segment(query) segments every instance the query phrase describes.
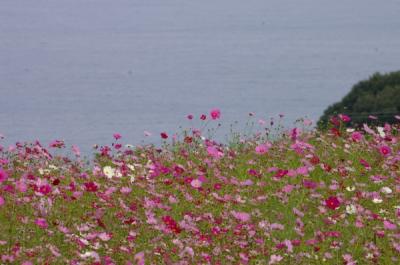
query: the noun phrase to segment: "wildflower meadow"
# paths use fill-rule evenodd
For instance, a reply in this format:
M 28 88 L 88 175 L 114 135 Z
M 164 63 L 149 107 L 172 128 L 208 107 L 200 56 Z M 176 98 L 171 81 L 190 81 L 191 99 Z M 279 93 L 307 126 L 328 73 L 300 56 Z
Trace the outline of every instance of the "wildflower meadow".
M 209 264 L 400 264 L 400 123 L 381 126 L 362 126 L 353 129 L 346 126 L 352 117 L 340 115 L 332 119 L 330 128 L 325 131 L 316 130 L 308 119 L 299 120 L 294 128 L 282 129 L 271 121 L 258 120 L 251 112 L 250 118 L 255 119 L 249 134 L 233 134 L 227 142 L 217 141 L 206 128 L 217 128 L 223 116 L 218 108 L 201 115 L 188 115 L 187 119 L 199 126 L 193 126 L 178 133 L 162 132 L 153 135 L 155 144 L 134 147 L 124 142 L 124 136 L 117 133 L 110 137 L 111 145 L 95 147 L 93 156 L 84 157 L 77 146 L 67 146 L 61 139 L 45 144 L 37 142 L 16 144 L 9 147 L 0 146 L 0 264 L 36 264 Z

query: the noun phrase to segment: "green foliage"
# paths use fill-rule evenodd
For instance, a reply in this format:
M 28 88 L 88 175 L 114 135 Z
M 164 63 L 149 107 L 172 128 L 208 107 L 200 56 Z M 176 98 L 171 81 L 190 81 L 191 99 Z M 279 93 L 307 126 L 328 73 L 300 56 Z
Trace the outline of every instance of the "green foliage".
M 368 118 L 369 115 L 377 116 L 380 123 L 394 123 L 396 120 L 394 116 L 400 112 L 400 71 L 384 74 L 376 73 L 367 80 L 360 81 L 360 82 L 353 86 L 352 90 L 340 101 L 328 107 L 318 122 L 318 126 L 322 128 L 326 127 L 331 116 L 339 114 L 346 114 L 352 118 L 351 125 L 356 126 L 365 123 L 370 123 L 374 120 Z

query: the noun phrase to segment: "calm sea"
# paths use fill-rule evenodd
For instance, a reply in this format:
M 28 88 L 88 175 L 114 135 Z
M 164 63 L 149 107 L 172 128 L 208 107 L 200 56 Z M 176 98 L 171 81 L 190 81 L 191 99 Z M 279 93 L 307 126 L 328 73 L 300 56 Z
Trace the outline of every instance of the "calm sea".
M 268 118 L 284 112 L 287 125 L 299 117 L 318 118 L 326 107 L 346 94 L 354 83 L 377 71 L 386 72 L 400 69 L 400 1 L 393 0 L 200 0 L 0 0 L 0 132 L 7 137 L 1 144 L 38 139 L 46 143 L 55 139 L 64 139 L 69 143 L 77 144 L 84 150 L 89 150 L 92 145 L 110 143 L 114 132 L 122 133 L 124 142 L 138 144 L 144 139 L 143 130 L 154 133 L 147 141 L 159 142 L 160 131 L 174 132 L 191 125 L 184 117 L 191 112 L 197 116 L 214 107 L 221 108 L 225 133 L 234 120 L 244 124 L 248 112 L 255 112 L 258 118 Z M 193 125 L 199 126 L 197 119 Z

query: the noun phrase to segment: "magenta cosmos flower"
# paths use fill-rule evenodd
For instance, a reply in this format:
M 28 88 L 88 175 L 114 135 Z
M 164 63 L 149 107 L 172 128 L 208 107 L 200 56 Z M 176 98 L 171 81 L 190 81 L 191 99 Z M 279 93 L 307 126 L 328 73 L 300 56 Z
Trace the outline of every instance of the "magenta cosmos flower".
M 118 140 L 122 138 L 121 134 L 117 133 L 114 133 L 113 136 L 115 140 Z
M 42 218 L 38 218 L 35 220 L 35 224 L 39 226 L 39 227 L 44 229 L 48 228 L 48 225 L 46 219 Z
M 391 148 L 388 146 L 381 146 L 380 149 L 380 153 L 385 156 L 390 155 L 391 153 Z
M 340 119 L 344 122 L 350 122 L 351 120 L 351 119 L 348 115 L 344 114 L 340 114 L 338 115 Z
M 340 207 L 340 202 L 336 196 L 330 196 L 329 198 L 325 200 L 325 205 L 330 209 L 334 210 Z
M 220 118 L 221 114 L 220 110 L 218 109 L 213 109 L 210 111 L 210 115 L 213 120 L 216 120 Z
M 6 179 L 7 181 L 8 176 L 7 172 L 0 167 L 0 183 L 5 181 Z

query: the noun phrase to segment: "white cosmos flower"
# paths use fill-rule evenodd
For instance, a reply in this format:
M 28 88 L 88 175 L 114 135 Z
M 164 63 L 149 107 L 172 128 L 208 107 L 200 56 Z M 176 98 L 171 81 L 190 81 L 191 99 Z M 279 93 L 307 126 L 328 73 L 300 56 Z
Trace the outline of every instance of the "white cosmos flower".
M 59 168 L 54 165 L 50 164 L 48 167 L 49 169 L 56 170 Z
M 382 193 L 387 194 L 391 194 L 392 193 L 392 189 L 388 187 L 382 187 L 381 190 Z
M 375 257 L 374 256 L 372 253 L 368 253 L 366 256 L 367 259 L 371 259 Z
M 380 136 L 383 138 L 386 136 L 384 130 L 384 128 L 382 127 L 377 127 L 377 130 Z
M 378 204 L 382 203 L 383 200 L 379 198 L 373 198 L 372 202 L 376 204 Z
M 379 212 L 381 214 L 388 214 L 389 212 L 384 209 L 380 209 Z
M 130 176 L 130 181 L 132 184 L 135 180 L 135 176 L 131 175 Z
M 348 205 L 346 207 L 346 212 L 349 214 L 355 214 L 356 212 L 356 207 L 352 204 Z
M 92 258 L 96 261 L 98 262 L 100 259 L 99 254 L 97 252 L 93 251 L 88 251 L 82 254 L 80 254 L 80 257 L 84 259 L 91 258 Z
M 40 175 L 49 174 L 50 172 L 50 170 L 49 169 L 45 169 L 39 168 L 39 170 L 38 170 L 40 174 Z
M 131 171 L 135 171 L 135 169 L 134 165 L 130 164 L 127 165 L 127 166 Z
M 122 177 L 122 175 L 119 170 L 116 169 L 110 166 L 107 166 L 103 168 L 103 172 L 106 176 L 106 177 L 110 179 L 114 177 L 118 177 L 118 178 Z

